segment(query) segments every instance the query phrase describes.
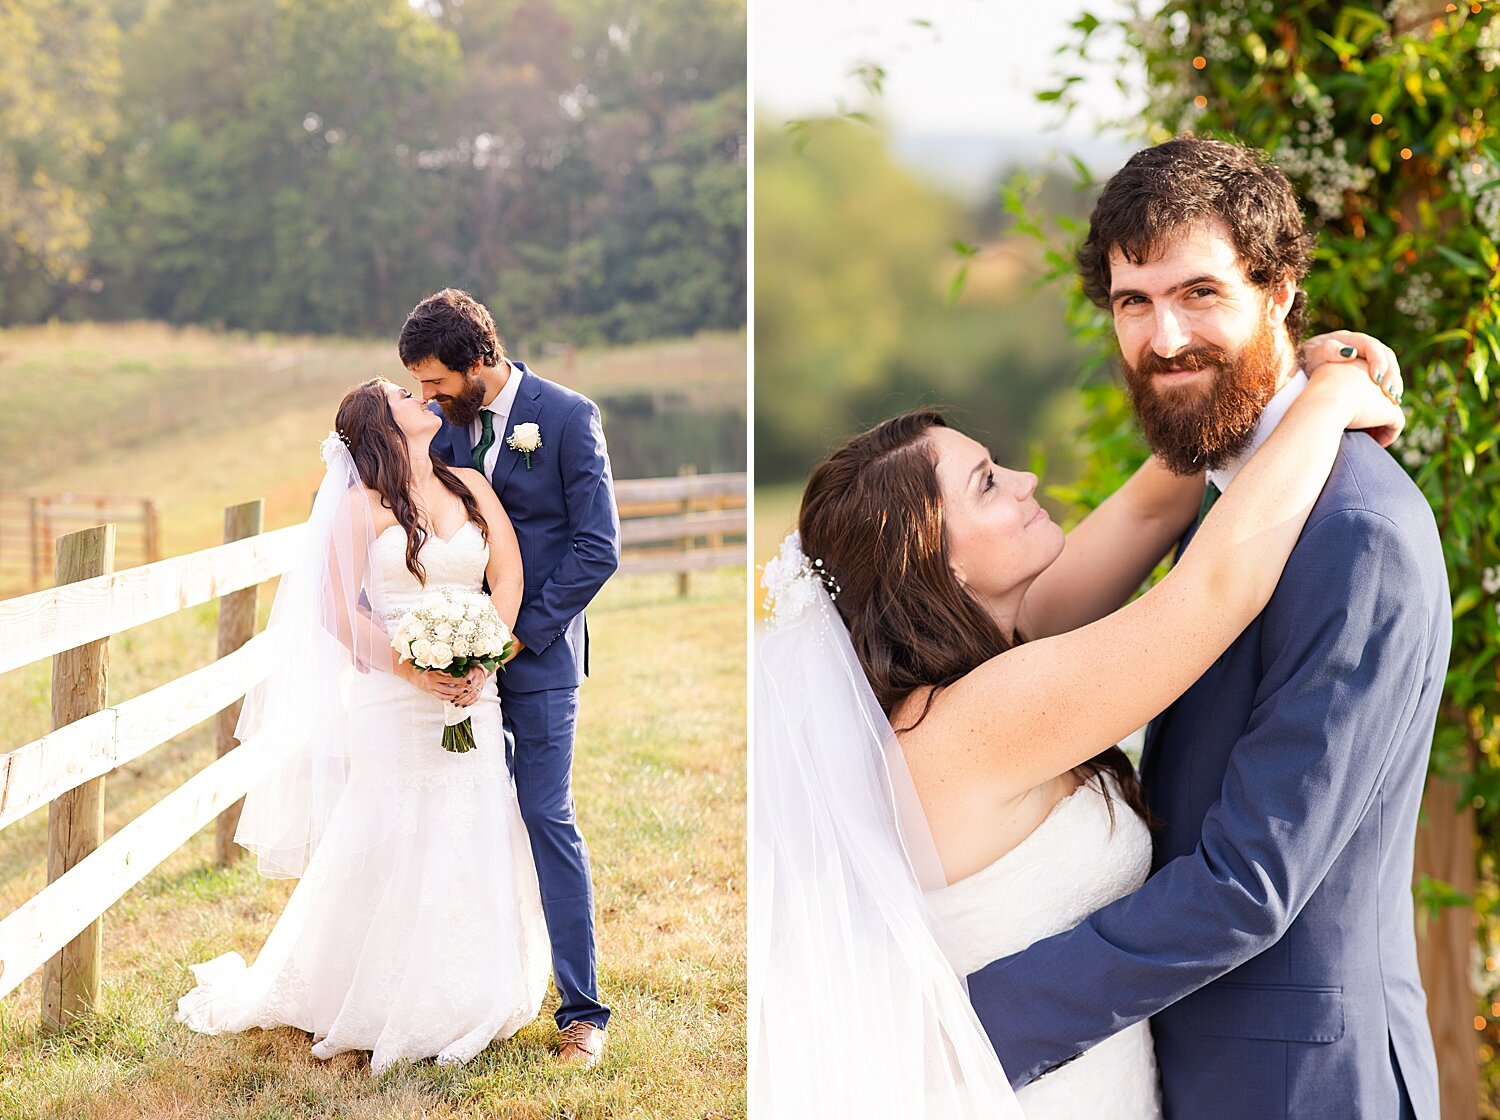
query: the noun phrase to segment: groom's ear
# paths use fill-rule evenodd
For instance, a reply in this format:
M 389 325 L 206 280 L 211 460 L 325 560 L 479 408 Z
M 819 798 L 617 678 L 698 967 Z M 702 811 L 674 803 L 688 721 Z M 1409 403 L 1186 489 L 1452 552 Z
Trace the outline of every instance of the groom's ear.
M 1269 314 L 1273 323 L 1279 326 L 1284 324 L 1292 308 L 1297 292 L 1297 285 L 1292 275 L 1288 272 L 1279 283 L 1271 288 L 1269 294 Z

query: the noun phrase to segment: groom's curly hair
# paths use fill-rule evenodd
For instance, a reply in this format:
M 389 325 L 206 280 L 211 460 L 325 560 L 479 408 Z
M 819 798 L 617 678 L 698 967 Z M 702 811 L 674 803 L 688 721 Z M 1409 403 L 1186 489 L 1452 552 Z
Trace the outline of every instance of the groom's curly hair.
M 805 555 L 820 559 L 839 587 L 833 604 L 847 627 L 856 656 L 886 717 L 917 689 L 928 689 L 922 711 L 904 732 L 922 723 L 939 692 L 988 660 L 1023 642 L 1021 634 L 1005 635 L 990 613 L 953 574 L 946 537 L 942 493 L 929 433 L 948 424 L 939 411 L 914 411 L 892 418 L 851 439 L 815 468 L 805 488 L 797 523 Z M 1133 766 L 1116 746 L 1074 769 L 1086 781 L 1109 769 L 1116 777 L 1126 802 L 1146 821 L 1151 821 Z
M 401 330 L 398 341 L 398 354 L 403 365 L 409 368 L 434 356 L 450 370 L 466 374 L 477 362 L 487 367 L 495 367 L 505 356 L 505 350 L 489 311 L 466 291 L 448 288 L 424 299 L 410 312 Z
M 1256 149 L 1224 141 L 1185 136 L 1137 152 L 1106 184 L 1091 214 L 1089 232 L 1076 257 L 1084 294 L 1103 310 L 1111 308 L 1111 254 L 1117 251 L 1134 264 L 1144 263 L 1179 233 L 1208 221 L 1222 221 L 1228 228 L 1239 259 L 1251 284 L 1270 291 L 1289 275 L 1298 286 L 1309 272 L 1313 239 L 1307 230 L 1295 192 L 1284 174 Z M 1305 294 L 1299 289 L 1285 323 L 1293 346 L 1299 343 L 1306 325 Z

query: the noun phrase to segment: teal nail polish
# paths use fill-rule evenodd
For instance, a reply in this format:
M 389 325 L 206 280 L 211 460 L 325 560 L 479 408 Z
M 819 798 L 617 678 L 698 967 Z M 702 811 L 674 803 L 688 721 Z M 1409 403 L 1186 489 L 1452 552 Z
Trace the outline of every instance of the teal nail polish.
M 1376 375 L 1374 379 L 1375 383 L 1378 385 L 1382 384 L 1385 375 L 1383 371 L 1382 373 Z
M 1342 357 L 1347 358 L 1351 358 L 1355 356 L 1356 350 L 1353 346 L 1345 345 L 1340 348 L 1339 352 Z

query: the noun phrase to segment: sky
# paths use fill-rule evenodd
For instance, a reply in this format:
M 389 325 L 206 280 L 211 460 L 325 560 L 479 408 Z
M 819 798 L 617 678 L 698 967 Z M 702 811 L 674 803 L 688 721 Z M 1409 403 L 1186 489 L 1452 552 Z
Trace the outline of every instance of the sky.
M 752 4 L 754 97 L 758 108 L 778 119 L 865 108 L 866 97 L 848 72 L 863 60 L 878 61 L 889 73 L 879 111 L 897 135 L 943 133 L 1017 136 L 1038 133 L 1061 117 L 1057 109 L 1034 102 L 1033 93 L 1054 85 L 1058 62 L 1053 51 L 1069 39 L 1068 24 L 1086 9 L 1102 16 L 1122 13 L 1125 0 L 830 0 L 757 0 Z M 1083 84 L 1086 102 L 1101 115 L 1116 115 L 1123 109 L 1111 69 L 1099 68 Z M 1089 136 L 1092 131 L 1086 118 L 1065 124 L 1062 136 Z M 918 19 L 930 21 L 931 28 L 916 25 Z

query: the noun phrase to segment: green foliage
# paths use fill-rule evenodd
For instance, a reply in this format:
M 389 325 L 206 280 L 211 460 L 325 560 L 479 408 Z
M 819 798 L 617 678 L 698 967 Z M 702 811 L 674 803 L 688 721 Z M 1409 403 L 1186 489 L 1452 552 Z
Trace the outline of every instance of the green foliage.
M 1402 360 L 1409 426 L 1395 452 L 1433 505 L 1444 545 L 1454 603 L 1453 653 L 1433 755 L 1433 769 L 1459 782 L 1478 815 L 1480 884 L 1476 904 L 1487 943 L 1500 931 L 1500 705 L 1496 659 L 1500 646 L 1500 418 L 1494 383 L 1500 363 L 1500 12 L 1495 5 L 1416 2 L 1277 5 L 1252 0 L 1170 1 L 1120 20 L 1084 16 L 1065 55 L 1084 57 L 1114 50 L 1120 62 L 1144 63 L 1148 109 L 1138 126 L 1150 143 L 1187 131 L 1241 141 L 1269 152 L 1299 190 L 1318 238 L 1314 270 L 1307 280 L 1311 331 L 1348 327 L 1373 333 L 1392 345 Z M 1123 407 L 1116 392 L 1102 392 L 1091 402 L 1105 480 L 1140 451 L 1137 441 L 1115 422 Z M 1420 892 L 1425 906 L 1467 905 L 1468 896 L 1429 881 Z M 1048 96 L 1068 104 L 1071 85 L 1067 80 Z M 1076 496 L 1092 500 L 1100 488 L 1091 485 Z M 1076 296 L 1079 313 L 1096 314 Z
M 115 98 L 120 80 L 119 35 L 104 0 L 33 0 L 0 8 L 0 166 L 0 320 L 35 312 L 49 285 L 78 283 L 84 279 L 92 220 L 101 200 L 93 170 L 115 123 Z
M 466 287 L 492 306 L 508 343 L 617 342 L 743 325 L 745 298 L 745 0 L 640 0 L 627 16 L 597 0 L 414 5 L 404 0 L 177 0 L 100 6 L 85 25 L 80 5 L 24 0 L 7 19 L 24 31 L 49 11 L 77 56 L 93 41 L 81 33 L 97 25 L 99 65 L 98 126 L 77 98 L 55 99 L 57 116 L 69 129 L 99 132 L 71 210 L 37 187 L 14 203 L 3 185 L 7 167 L 24 159 L 25 143 L 0 141 L 0 228 L 23 228 L 34 210 L 50 215 L 50 257 L 22 238 L 7 271 L 27 280 L 25 300 L 0 298 L 0 324 L 52 317 L 153 318 L 245 329 L 390 334 L 415 300 L 445 284 Z M 71 77 L 42 57 L 32 64 L 0 61 L 0 94 L 34 72 L 60 84 Z
M 1035 256 L 1029 244 L 979 237 L 976 217 L 893 162 L 881 131 L 840 118 L 797 121 L 795 128 L 758 133 L 756 148 L 756 474 L 761 483 L 801 480 L 820 457 L 851 433 L 907 408 L 939 403 L 1006 461 L 1022 461 L 1049 397 L 1072 382 L 1079 353 L 1068 343 L 1060 298 L 1030 291 Z

